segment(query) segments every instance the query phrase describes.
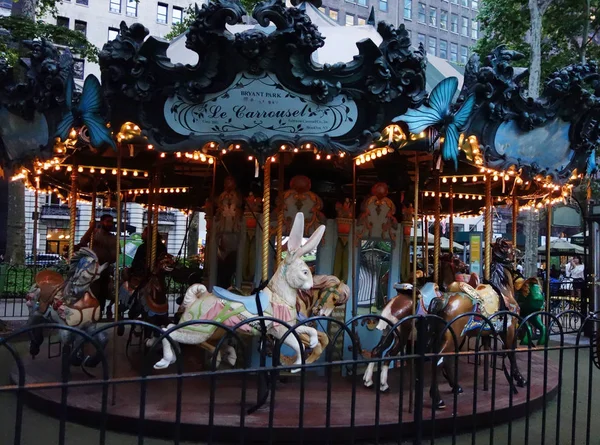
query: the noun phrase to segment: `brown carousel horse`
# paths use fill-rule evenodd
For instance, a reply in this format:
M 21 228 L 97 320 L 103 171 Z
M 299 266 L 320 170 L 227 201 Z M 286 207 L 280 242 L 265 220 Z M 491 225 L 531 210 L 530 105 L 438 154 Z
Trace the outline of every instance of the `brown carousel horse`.
M 441 295 L 436 286 L 430 283 L 420 290 L 424 299 L 430 298 L 428 313 L 442 318 L 447 324 L 436 323 L 432 334 L 438 339 L 440 335 L 440 328 L 446 328 L 451 323 L 444 332 L 440 347 L 436 349 L 442 353 L 454 353 L 460 348 L 466 337 L 476 337 L 480 334 L 485 347 L 489 348 L 494 331 L 498 334 L 502 342 L 505 353 L 511 363 L 511 373 L 505 371 L 510 384 L 514 383 L 521 388 L 527 383 L 519 371 L 513 348 L 515 344 L 517 324 L 510 316 L 495 317 L 492 321 L 494 330 L 485 324 L 481 317 L 460 315 L 474 312 L 490 317 L 498 311 L 505 310 L 519 314 L 519 307 L 515 299 L 515 291 L 511 266 L 514 253 L 512 245 L 500 237 L 492 247 L 493 258 L 489 284 L 480 285 L 474 288 L 465 283 L 456 282 L 449 286 L 449 292 Z M 442 360 L 444 372 L 452 388 L 460 393 L 462 390 L 454 373 L 454 357 L 449 355 Z M 436 382 L 431 389 L 431 395 L 437 408 L 445 407 Z
M 457 257 L 451 253 L 445 253 L 440 258 L 440 268 L 441 270 L 439 286 L 443 289 L 447 289 L 453 282 L 466 282 L 471 286 L 475 288 L 479 285 L 479 277 L 474 273 L 469 274 L 469 269 L 468 265 L 464 263 Z
M 120 304 L 120 310 L 122 314 L 128 310 L 128 318 L 132 319 L 136 319 L 141 316 L 142 320 L 159 327 L 165 326 L 169 323 L 168 310 L 169 311 L 166 285 L 165 280 L 165 273 L 170 272 L 173 268 L 175 264 L 175 260 L 173 256 L 167 253 L 163 253 L 159 258 L 153 271 L 146 276 L 135 276 L 127 277 L 121 286 L 119 294 Z M 151 346 L 158 335 L 155 331 L 152 336 L 147 340 L 147 345 Z

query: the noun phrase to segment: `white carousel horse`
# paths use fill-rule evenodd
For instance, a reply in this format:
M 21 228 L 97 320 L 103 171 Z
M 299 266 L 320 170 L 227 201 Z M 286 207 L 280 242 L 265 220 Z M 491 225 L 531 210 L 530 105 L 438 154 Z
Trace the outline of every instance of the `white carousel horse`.
M 313 250 L 319 243 L 324 233 L 325 226 L 320 226 L 303 246 L 302 242 L 304 229 L 304 214 L 297 213 L 288 241 L 288 254 L 279 266 L 265 289 L 258 294 L 264 315 L 276 318 L 293 326 L 297 323 L 296 301 L 298 290 L 310 290 L 313 286 L 313 278 L 309 268 L 302 259 L 303 255 Z M 226 326 L 234 326 L 244 320 L 259 316 L 255 296 L 241 296 L 215 286 L 211 295 L 201 283 L 189 287 L 182 304 L 184 312 L 178 324 L 194 320 L 209 320 L 218 322 Z M 171 340 L 180 343 L 198 345 L 213 353 L 215 349 L 215 344 L 226 332 L 214 325 L 196 324 L 180 328 L 168 334 Z M 155 369 L 164 369 L 176 361 L 169 339 L 165 338 L 163 342 L 163 358 L 154 365 Z M 268 334 L 280 340 L 288 331 L 286 327 L 273 321 L 265 320 L 264 324 Z M 317 329 L 303 325 L 294 329 L 297 334 L 306 334 L 309 338 L 309 348 L 315 348 L 319 342 Z M 295 365 L 302 364 L 301 345 L 293 334 L 288 334 L 283 343 L 293 349 L 296 357 Z M 238 331 L 248 335 L 261 335 L 260 322 L 243 325 Z M 229 347 L 223 351 L 229 364 L 234 364 L 236 360 L 234 348 Z M 168 330 L 176 325 L 169 325 Z
M 83 248 L 74 254 L 70 261 L 70 265 L 66 280 L 56 272 L 48 270 L 41 271 L 35 276 L 36 283 L 32 287 L 26 297 L 29 313 L 28 326 L 34 326 L 41 323 L 52 322 L 71 327 L 77 328 L 91 335 L 95 330 L 101 315 L 100 303 L 90 290 L 90 285 L 99 278 L 101 274 L 108 264 L 100 266 L 97 255 L 89 248 Z M 84 340 L 83 336 L 77 336 L 69 330 L 60 330 L 62 345 L 73 345 L 76 354 L 71 358 L 71 365 L 78 365 L 95 366 L 101 358 L 102 351 L 97 351 L 94 356 L 83 357 L 83 348 L 80 347 Z M 43 341 L 42 330 L 32 330 L 30 350 L 33 356 L 39 354 L 39 347 Z M 94 337 L 103 349 L 106 345 L 108 338 L 104 332 Z

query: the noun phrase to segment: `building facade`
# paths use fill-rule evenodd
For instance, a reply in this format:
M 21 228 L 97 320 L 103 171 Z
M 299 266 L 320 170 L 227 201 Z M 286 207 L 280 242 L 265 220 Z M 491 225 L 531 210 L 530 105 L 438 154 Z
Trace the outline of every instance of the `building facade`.
M 477 19 L 479 4 L 479 0 L 399 0 L 395 1 L 383 0 L 323 0 L 322 11 L 340 24 L 348 26 L 357 25 L 365 25 L 372 7 L 374 8 L 376 21 L 384 21 L 395 25 L 404 24 L 414 45 L 422 43 L 428 54 L 459 64 L 466 64 L 469 56 L 471 47 L 479 37 L 480 28 Z

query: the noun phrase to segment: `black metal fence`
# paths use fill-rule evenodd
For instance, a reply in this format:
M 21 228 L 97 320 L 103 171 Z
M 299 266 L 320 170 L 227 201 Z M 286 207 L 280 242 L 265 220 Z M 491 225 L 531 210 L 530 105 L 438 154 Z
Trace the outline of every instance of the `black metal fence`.
M 183 328 L 201 329 L 216 325 L 208 320 L 184 324 L 167 331 L 134 320 L 105 325 L 90 334 L 60 325 L 37 325 L 0 339 L 0 352 L 5 381 L 0 391 L 3 409 L 3 443 L 26 444 L 44 442 L 60 444 L 181 443 L 186 440 L 202 443 L 318 443 L 557 444 L 597 444 L 600 428 L 595 416 L 599 398 L 595 396 L 600 373 L 594 365 L 598 359 L 595 341 L 590 342 L 581 335 L 584 325 L 598 323 L 596 315 L 580 320 L 580 331 L 567 335 L 560 321 L 578 314 L 534 314 L 524 320 L 505 312 L 486 319 L 468 313 L 445 324 L 439 317 L 407 317 L 384 332 L 361 330 L 383 318 L 366 314 L 344 323 L 330 318 L 312 318 L 292 328 L 284 322 L 267 317 L 245 320 L 233 328 L 216 324 L 225 334 L 213 344 L 215 352 L 201 360 L 202 351 L 189 345 L 177 346 L 169 335 Z M 285 343 L 301 340 L 297 328 L 309 324 L 327 333 L 328 343 L 318 361 L 311 363 L 291 364 Z M 153 366 L 161 357 L 161 341 L 150 347 L 132 345 L 126 330 L 152 330 L 173 347 L 175 362 L 169 370 L 155 370 Z M 555 333 L 543 347 L 521 347 L 516 337 L 521 337 L 536 315 Z M 267 325 L 275 321 L 288 329 L 280 340 L 269 339 L 257 350 L 258 342 L 242 335 L 246 326 L 259 326 L 262 319 Z M 71 334 L 76 346 L 50 344 L 34 361 L 29 356 L 28 338 L 39 338 L 40 328 L 47 335 Z M 453 329 L 463 319 L 482 322 L 489 332 L 471 331 L 476 336 L 463 340 L 463 330 Z M 92 357 L 100 351 L 98 367 L 75 366 L 79 350 Z M 494 329 L 514 323 L 520 324 L 512 343 Z M 372 336 L 379 337 L 383 357 L 363 346 Z M 398 348 L 392 347 L 405 340 L 396 334 L 409 323 L 413 338 Z M 434 409 L 440 404 L 431 397 L 437 384 L 446 409 Z M 371 388 L 365 387 L 365 373 L 370 363 L 374 369 Z M 106 332 L 112 335 L 106 349 L 102 350 L 100 339 Z M 456 345 L 440 352 L 445 340 Z M 452 387 L 448 385 L 454 375 L 458 378 Z M 519 381 L 517 367 L 524 380 Z

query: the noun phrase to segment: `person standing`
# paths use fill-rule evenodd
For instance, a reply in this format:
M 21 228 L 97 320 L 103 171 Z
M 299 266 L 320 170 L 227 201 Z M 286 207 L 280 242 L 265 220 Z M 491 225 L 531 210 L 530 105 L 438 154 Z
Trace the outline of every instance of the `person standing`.
M 116 261 L 117 248 L 116 243 L 116 236 L 112 233 L 114 229 L 114 221 L 112 216 L 108 214 L 103 214 L 100 219 L 100 223 L 97 227 L 96 221 L 91 221 L 89 228 L 75 247 L 75 251 L 83 247 L 88 247 L 93 237 L 92 249 L 97 256 L 99 261 L 99 266 L 107 263 L 112 266 Z M 111 283 L 112 267 L 107 267 L 101 274 L 98 280 L 91 284 L 90 290 L 99 301 L 102 313 L 107 301 L 112 301 L 110 293 Z M 107 312 L 108 317 L 112 317 L 112 312 L 109 305 Z
M 576 295 L 579 299 L 581 296 L 581 291 L 584 287 L 585 283 L 584 266 L 581 262 L 579 257 L 573 257 L 567 264 L 565 268 L 566 274 L 567 277 L 572 279 L 573 283 L 573 287 L 572 296 Z

